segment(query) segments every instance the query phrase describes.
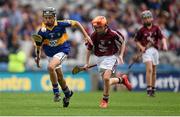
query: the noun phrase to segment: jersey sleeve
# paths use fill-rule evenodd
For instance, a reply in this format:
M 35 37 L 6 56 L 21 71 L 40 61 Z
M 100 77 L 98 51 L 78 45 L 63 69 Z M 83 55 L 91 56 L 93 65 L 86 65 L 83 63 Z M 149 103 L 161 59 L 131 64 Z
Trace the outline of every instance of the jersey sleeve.
M 70 27 L 75 25 L 76 21 L 72 20 L 65 20 L 61 21 L 58 21 L 60 25 L 66 27 Z
M 122 45 L 122 44 L 125 40 L 124 36 L 118 31 L 116 31 L 115 35 L 116 33 L 115 38 L 115 42 L 120 44 L 117 45 Z

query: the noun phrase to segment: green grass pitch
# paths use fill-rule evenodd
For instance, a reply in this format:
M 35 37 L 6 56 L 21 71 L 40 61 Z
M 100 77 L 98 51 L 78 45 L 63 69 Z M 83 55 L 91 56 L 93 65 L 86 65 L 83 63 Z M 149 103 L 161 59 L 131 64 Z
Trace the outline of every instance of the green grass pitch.
M 100 116 L 98 115 L 106 116 L 121 115 L 125 116 L 136 115 L 141 115 L 145 116 L 150 115 L 164 115 L 162 116 L 171 115 L 180 115 L 180 93 L 166 92 L 157 92 L 157 96 L 154 98 L 147 97 L 145 92 L 127 92 L 120 91 L 116 92 L 111 92 L 110 99 L 109 107 L 106 109 L 100 109 L 99 106 L 99 102 L 102 96 L 102 92 L 91 92 L 87 93 L 81 92 L 75 92 L 71 100 L 70 106 L 67 108 L 63 108 L 62 105 L 62 99 L 61 102 L 56 102 L 56 103 L 52 101 L 52 93 L 48 92 L 40 93 L 4 93 L 0 92 L 0 115 L 8 116 L 9 115 L 17 115 L 15 116 L 24 115 L 22 116 L 31 115 L 35 116 L 38 115 L 51 115 L 49 116 L 58 115 L 69 115 L 69 116 L 73 115 L 77 115 L 82 116 L 86 115 L 90 116 L 93 115 Z

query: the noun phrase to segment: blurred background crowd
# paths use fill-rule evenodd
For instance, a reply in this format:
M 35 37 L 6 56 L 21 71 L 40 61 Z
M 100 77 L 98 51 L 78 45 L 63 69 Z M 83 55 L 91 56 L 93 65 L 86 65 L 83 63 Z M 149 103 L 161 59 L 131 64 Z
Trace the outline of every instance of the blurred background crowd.
M 99 15 L 103 15 L 107 17 L 110 28 L 120 31 L 124 36 L 127 41 L 126 51 L 124 58 L 127 66 L 131 58 L 136 52 L 136 46 L 133 39 L 135 33 L 141 26 L 140 13 L 144 10 L 150 9 L 153 13 L 154 17 L 154 23 L 158 25 L 161 29 L 164 35 L 167 39 L 168 48 L 168 52 L 160 51 L 160 64 L 164 64 L 172 66 L 176 68 L 180 68 L 180 13 L 180 0 L 0 0 L 0 71 L 16 71 L 16 69 L 22 65 L 24 65 L 19 72 L 26 70 L 37 70 L 34 60 L 35 53 L 34 52 L 34 45 L 32 40 L 31 35 L 37 31 L 41 25 L 42 19 L 42 9 L 48 6 L 55 7 L 57 10 L 57 20 L 69 19 L 76 20 L 80 22 L 85 28 L 89 35 L 94 31 L 91 25 L 91 21 L 95 16 Z M 85 62 L 85 46 L 83 40 L 83 36 L 78 29 L 67 29 L 72 48 L 68 58 L 64 65 L 64 66 L 83 65 Z M 40 70 L 46 70 L 46 66 L 48 62 L 46 57 L 42 52 L 42 57 L 41 61 L 42 69 Z M 13 61 L 19 61 L 23 64 L 19 65 L 18 64 L 13 67 Z M 93 57 L 91 61 L 94 61 L 95 57 Z

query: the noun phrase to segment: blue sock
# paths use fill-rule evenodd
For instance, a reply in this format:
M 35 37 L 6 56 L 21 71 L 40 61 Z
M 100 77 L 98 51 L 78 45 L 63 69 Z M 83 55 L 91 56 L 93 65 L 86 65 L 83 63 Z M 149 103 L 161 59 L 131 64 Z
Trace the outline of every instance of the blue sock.
M 68 98 L 69 96 L 70 98 L 71 92 L 67 86 L 65 89 L 62 89 L 65 96 L 66 97 Z
M 52 84 L 53 88 L 54 95 L 59 94 L 59 89 L 58 84 Z

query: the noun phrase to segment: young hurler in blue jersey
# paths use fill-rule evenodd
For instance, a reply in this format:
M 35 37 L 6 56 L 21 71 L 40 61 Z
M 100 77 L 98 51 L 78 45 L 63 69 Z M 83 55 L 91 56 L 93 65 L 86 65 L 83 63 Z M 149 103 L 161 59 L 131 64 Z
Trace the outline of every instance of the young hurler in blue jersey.
M 56 18 L 56 12 L 55 8 L 49 7 L 48 7 L 43 10 L 43 21 L 42 26 L 35 37 L 33 36 L 34 39 L 36 43 L 36 56 L 37 54 L 36 60 L 35 58 L 38 67 L 39 67 L 40 53 L 40 51 L 41 47 L 49 59 L 48 70 L 52 84 L 54 95 L 54 100 L 55 102 L 59 102 L 61 98 L 58 86 L 58 82 L 60 85 L 65 96 L 63 99 L 63 107 L 68 107 L 70 98 L 73 94 L 73 93 L 68 87 L 65 80 L 64 81 L 63 74 L 61 68 L 61 66 L 62 62 L 66 59 L 68 54 L 70 50 L 70 43 L 66 40 L 68 40 L 68 36 L 66 32 L 66 27 L 75 27 L 79 28 L 82 33 L 83 33 L 85 41 L 91 43 L 92 43 L 91 39 L 90 38 L 82 26 L 78 21 L 71 20 L 67 20 L 57 21 Z

